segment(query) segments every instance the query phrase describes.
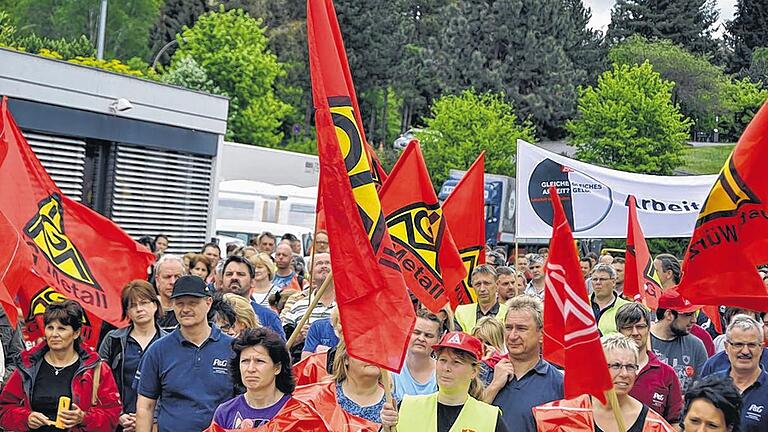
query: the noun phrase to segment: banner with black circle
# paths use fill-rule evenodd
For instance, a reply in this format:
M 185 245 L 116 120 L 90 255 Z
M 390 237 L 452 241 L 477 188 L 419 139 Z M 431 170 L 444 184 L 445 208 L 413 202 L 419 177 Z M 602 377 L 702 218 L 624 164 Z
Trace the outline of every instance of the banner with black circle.
M 702 206 L 717 177 L 716 175 L 685 176 L 659 176 L 638 174 L 614 170 L 582 162 L 554 153 L 518 139 L 517 146 L 517 188 L 518 206 L 516 214 L 517 236 L 521 238 L 550 238 L 552 231 L 552 210 L 548 190 L 550 186 L 556 187 L 575 238 L 626 238 L 628 195 L 636 196 L 638 217 L 646 238 L 673 237 L 689 237 L 692 233 Z

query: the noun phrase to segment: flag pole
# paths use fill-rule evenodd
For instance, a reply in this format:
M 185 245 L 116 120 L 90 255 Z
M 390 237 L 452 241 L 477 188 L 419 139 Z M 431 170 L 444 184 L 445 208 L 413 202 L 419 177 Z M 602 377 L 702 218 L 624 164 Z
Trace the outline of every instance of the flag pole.
M 620 409 L 615 389 L 611 388 L 610 390 L 606 391 L 606 396 L 612 409 L 618 428 L 619 432 L 626 432 L 626 425 L 625 427 L 623 416 Z
M 391 381 L 390 374 L 388 370 L 381 368 L 381 376 L 382 384 L 384 389 L 385 397 L 385 403 L 389 404 L 393 402 L 393 399 L 391 389 Z M 396 426 L 384 426 L 382 430 L 389 432 L 396 432 Z
M 330 272 L 320 288 L 316 291 L 316 295 L 310 302 L 306 311 L 301 319 L 297 324 L 294 330 L 290 336 L 286 344 L 289 349 L 293 346 L 301 332 L 301 330 L 308 320 L 313 310 L 317 305 L 320 299 L 330 284 L 333 280 L 333 274 Z

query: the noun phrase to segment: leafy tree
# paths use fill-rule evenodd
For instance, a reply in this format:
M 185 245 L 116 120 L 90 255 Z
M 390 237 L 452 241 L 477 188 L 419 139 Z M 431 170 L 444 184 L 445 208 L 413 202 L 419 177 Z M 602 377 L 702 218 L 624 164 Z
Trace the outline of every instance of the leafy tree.
M 768 98 L 768 89 L 764 89 L 752 81 L 748 77 L 740 80 L 735 79 L 728 82 L 724 90 L 728 97 L 727 100 L 728 114 L 720 118 L 718 126 L 722 139 L 733 142 L 737 141 L 741 134 L 760 108 Z
M 206 92 L 223 96 L 228 96 L 225 92 L 214 83 L 209 77 L 206 71 L 190 56 L 186 56 L 176 60 L 175 66 L 161 77 L 161 81 L 166 83 Z
M 185 27 L 192 27 L 199 16 L 209 11 L 209 2 L 206 0 L 165 0 L 162 6 L 158 16 L 150 30 L 149 39 L 149 48 L 150 56 L 149 61 L 153 61 L 154 59 L 166 45 L 175 40 Z M 164 65 L 168 65 L 176 47 L 172 44 L 158 58 L 158 64 Z
M 751 63 L 749 68 L 748 75 L 753 82 L 762 82 L 763 86 L 768 86 L 768 47 L 760 47 L 753 50 Z
M 41 38 L 58 39 L 75 39 L 84 34 L 94 47 L 97 43 L 100 2 L 91 0 L 17 0 L 8 2 L 7 9 L 14 18 L 16 26 L 24 34 L 35 34 Z M 146 42 L 150 26 L 158 13 L 161 0 L 133 0 L 131 1 L 113 1 L 109 2 L 105 40 L 105 56 L 123 59 L 134 57 L 146 57 L 148 53 Z
M 701 130 L 710 130 L 716 126 L 716 117 L 729 115 L 728 87 L 730 80 L 720 68 L 710 63 L 705 56 L 692 54 L 679 45 L 667 40 L 663 40 L 650 42 L 641 36 L 633 35 L 611 48 L 609 58 L 612 63 L 623 65 L 641 64 L 647 60 L 651 63 L 654 71 L 658 72 L 663 78 L 674 83 L 672 103 L 680 105 L 681 111 L 687 116 L 695 120 L 697 128 Z
M 231 97 L 227 137 L 240 142 L 271 147 L 277 146 L 284 136 L 279 130 L 283 120 L 293 109 L 275 95 L 275 84 L 277 79 L 285 75 L 285 67 L 267 47 L 268 41 L 261 21 L 253 18 L 240 9 L 225 11 L 221 8 L 219 12 L 208 13 L 200 17 L 192 28 L 185 29 L 179 39 L 179 47 L 172 60 L 171 70 L 181 67 L 182 58 L 190 57 L 203 68 L 212 82 Z
M 674 169 L 682 164 L 681 154 L 692 122 L 684 117 L 671 101 L 673 83 L 665 80 L 646 62 L 641 65 L 614 65 L 613 69 L 602 74 L 596 87 L 581 89 L 578 104 L 578 116 L 567 124 L 569 139 L 577 148 L 576 156 L 581 160 L 625 171 L 665 175 L 670 175 Z
M 761 0 L 737 0 L 734 19 L 726 24 L 726 30 L 725 39 L 732 53 L 729 63 L 729 71 L 735 73 L 749 68 L 753 50 L 760 47 L 768 47 L 768 10 L 768 2 Z
M 513 160 L 517 138 L 532 142 L 534 138 L 533 127 L 529 122 L 520 122 L 511 103 L 506 102 L 502 94 L 487 93 L 479 94 L 471 90 L 467 90 L 456 96 L 444 96 L 436 100 L 432 106 L 431 116 L 424 119 L 426 128 L 416 133 L 422 144 L 423 153 L 432 177 L 433 183 L 438 187 L 447 179 L 451 168 L 468 168 L 482 150 L 486 151 L 486 171 L 490 173 L 515 176 L 515 164 Z
M 575 113 L 576 87 L 588 79 L 588 74 L 580 67 L 577 52 L 594 37 L 579 26 L 585 25 L 585 13 L 573 8 L 563 8 L 564 0 L 542 0 L 533 2 L 518 0 L 459 0 L 443 7 L 441 19 L 444 29 L 431 45 L 426 76 L 431 77 L 436 92 L 457 93 L 473 86 L 480 92 L 488 91 L 502 92 L 511 100 L 524 118 L 530 118 L 544 135 L 555 137 L 560 135 L 565 121 Z
M 617 0 L 611 14 L 611 22 L 608 29 L 607 38 L 612 43 L 616 43 L 635 34 L 651 39 L 668 39 L 676 44 L 684 46 L 688 51 L 697 54 L 714 54 L 717 49 L 717 45 L 712 36 L 719 14 L 716 8 L 716 0 Z

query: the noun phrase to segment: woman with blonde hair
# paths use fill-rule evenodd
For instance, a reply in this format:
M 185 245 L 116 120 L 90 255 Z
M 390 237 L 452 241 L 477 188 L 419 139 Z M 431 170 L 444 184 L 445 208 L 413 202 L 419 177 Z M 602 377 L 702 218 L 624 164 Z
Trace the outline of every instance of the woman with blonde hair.
M 504 325 L 494 317 L 488 316 L 480 319 L 472 330 L 471 334 L 480 340 L 483 344 L 483 355 L 480 367 L 480 380 L 486 385 L 490 384 L 493 376 L 493 371 L 496 364 L 506 356 L 507 352 L 504 340 Z
M 253 266 L 254 270 L 253 287 L 251 291 L 251 299 L 256 303 L 262 306 L 269 307 L 269 296 L 279 290 L 272 283 L 276 270 L 276 266 L 271 257 L 264 253 L 258 253 L 247 258 Z
M 232 293 L 227 293 L 223 295 L 223 300 L 230 304 L 234 310 L 236 317 L 235 324 L 231 327 L 230 334 L 231 336 L 236 337 L 240 335 L 242 331 L 248 328 L 257 328 L 261 327 L 259 320 L 254 311 L 249 301 L 245 298 L 239 295 Z
M 385 404 L 381 413 L 382 425 L 386 427 L 397 426 L 398 432 L 443 432 L 463 430 L 470 430 L 478 432 L 504 432 L 508 430 L 501 418 L 501 412 L 499 408 L 481 401 L 483 390 L 483 386 L 478 377 L 483 349 L 483 343 L 477 338 L 462 332 L 450 332 L 443 336 L 440 342 L 432 347 L 437 355 L 436 371 L 438 387 L 438 392 L 428 395 L 405 395 L 398 411 L 393 404 Z
M 294 397 L 312 406 L 322 417 L 330 422 L 334 422 L 340 418 L 344 418 L 343 422 L 352 426 L 347 430 L 376 431 L 380 429 L 380 417 L 381 409 L 384 403 L 384 390 L 381 384 L 381 368 L 353 358 L 348 355 L 344 342 L 342 340 L 336 348 L 331 379 L 313 384 L 298 387 L 294 393 Z

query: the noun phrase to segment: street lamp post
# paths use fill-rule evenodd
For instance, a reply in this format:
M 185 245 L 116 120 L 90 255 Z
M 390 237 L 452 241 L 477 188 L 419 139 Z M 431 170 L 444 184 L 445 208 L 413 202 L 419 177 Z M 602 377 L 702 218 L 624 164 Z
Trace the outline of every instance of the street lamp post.
M 152 68 L 156 70 L 157 63 L 164 52 L 168 50 L 172 45 L 178 44 L 178 40 L 177 39 L 173 39 L 173 40 L 164 45 L 159 51 L 155 57 L 152 63 Z
M 103 60 L 104 56 L 105 38 L 106 24 L 107 12 L 108 0 L 101 0 L 100 19 L 99 24 L 97 46 L 97 59 Z

